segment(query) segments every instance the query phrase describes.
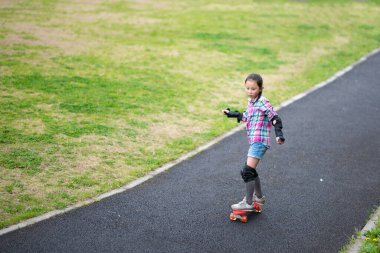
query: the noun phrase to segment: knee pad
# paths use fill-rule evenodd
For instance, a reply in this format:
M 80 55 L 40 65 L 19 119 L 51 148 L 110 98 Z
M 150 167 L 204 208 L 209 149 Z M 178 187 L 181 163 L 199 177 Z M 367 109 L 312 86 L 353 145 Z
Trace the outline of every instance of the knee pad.
M 255 180 L 255 179 L 258 175 L 258 174 L 255 168 L 253 168 L 247 165 L 245 165 L 243 169 L 241 171 L 241 175 L 245 183 Z

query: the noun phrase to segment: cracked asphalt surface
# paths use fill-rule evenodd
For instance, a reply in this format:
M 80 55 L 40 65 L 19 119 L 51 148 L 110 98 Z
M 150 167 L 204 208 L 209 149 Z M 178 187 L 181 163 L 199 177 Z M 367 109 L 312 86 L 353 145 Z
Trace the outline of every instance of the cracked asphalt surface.
M 272 148 L 267 153 L 258 168 L 267 202 L 262 214 L 253 214 L 246 224 L 229 220 L 230 205 L 241 200 L 246 192 L 239 172 L 245 160 L 248 147 L 244 131 L 240 131 L 206 150 L 148 181 L 130 190 L 89 205 L 4 235 L 0 237 L 0 252 L 220 252 L 338 252 L 350 239 L 357 229 L 361 230 L 372 212 L 380 203 L 380 53 L 377 53 L 328 85 L 280 110 L 279 114 L 283 120 L 286 144 L 281 146 L 272 143 Z

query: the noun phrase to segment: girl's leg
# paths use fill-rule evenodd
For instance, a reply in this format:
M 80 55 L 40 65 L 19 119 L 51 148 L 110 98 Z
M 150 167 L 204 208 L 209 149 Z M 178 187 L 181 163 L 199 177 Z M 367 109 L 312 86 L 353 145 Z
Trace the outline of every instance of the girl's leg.
M 259 165 L 260 160 L 256 158 L 252 157 L 249 157 L 248 155 L 247 160 L 247 165 L 251 167 L 252 168 L 257 168 L 258 163 Z
M 246 196 L 246 200 L 249 205 L 251 205 L 253 201 L 253 199 L 252 197 L 254 192 L 256 192 L 256 195 L 260 198 L 262 197 L 261 186 L 259 176 L 257 176 L 254 180 L 247 183 L 246 184 L 246 190 L 247 194 Z M 254 168 L 256 169 L 260 161 L 259 159 L 251 157 L 247 157 L 247 165 L 252 168 Z
M 254 185 L 255 190 L 254 190 L 256 197 L 258 197 L 260 200 L 263 196 L 261 189 L 261 184 L 259 176 L 255 179 L 255 187 Z

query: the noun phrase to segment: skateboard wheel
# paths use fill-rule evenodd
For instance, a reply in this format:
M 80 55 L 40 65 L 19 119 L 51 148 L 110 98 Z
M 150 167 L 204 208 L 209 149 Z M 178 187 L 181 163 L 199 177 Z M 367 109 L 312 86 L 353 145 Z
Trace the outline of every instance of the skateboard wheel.
M 261 213 L 262 211 L 262 210 L 261 206 L 256 203 L 254 203 L 254 208 L 257 213 Z
M 240 220 L 242 221 L 240 222 L 247 223 L 248 220 L 247 216 L 242 216 Z
M 236 217 L 234 213 L 230 213 L 230 220 L 236 221 Z

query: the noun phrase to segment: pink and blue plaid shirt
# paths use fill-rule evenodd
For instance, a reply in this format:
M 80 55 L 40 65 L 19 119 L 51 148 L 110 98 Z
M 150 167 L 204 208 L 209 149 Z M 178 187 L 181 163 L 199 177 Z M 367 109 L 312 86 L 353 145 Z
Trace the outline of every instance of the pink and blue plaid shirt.
M 249 144 L 256 142 L 260 142 L 269 147 L 270 145 L 270 134 L 272 126 L 271 119 L 277 114 L 272 106 L 268 100 L 264 97 L 260 95 L 260 98 L 254 100 L 248 99 L 248 104 L 246 109 L 243 114 L 242 121 L 246 122 L 246 128 L 248 139 Z

